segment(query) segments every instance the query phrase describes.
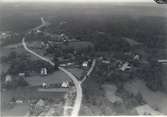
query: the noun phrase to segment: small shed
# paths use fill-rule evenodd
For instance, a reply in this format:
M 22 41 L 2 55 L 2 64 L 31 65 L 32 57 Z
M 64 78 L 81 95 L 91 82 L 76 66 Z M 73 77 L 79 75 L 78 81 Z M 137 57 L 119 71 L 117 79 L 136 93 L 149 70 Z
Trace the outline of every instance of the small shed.
M 47 88 L 47 83 L 45 82 L 42 83 L 42 88 Z
M 35 106 L 37 107 L 41 107 L 45 106 L 45 101 L 41 99 L 39 99 Z
M 86 61 L 82 63 L 82 67 L 88 67 L 88 61 Z
M 15 101 L 17 102 L 15 103 L 19 104 L 23 104 L 24 101 L 19 99 Z
M 132 58 L 135 60 L 139 60 L 140 58 L 141 57 L 137 54 Z
M 102 60 L 102 63 L 106 64 L 110 64 L 110 61 L 106 60 Z
M 19 77 L 24 77 L 25 75 L 25 73 L 19 73 L 19 75 L 18 73 Z
M 12 80 L 12 76 L 8 74 L 8 75 L 5 76 L 5 83 L 11 82 Z

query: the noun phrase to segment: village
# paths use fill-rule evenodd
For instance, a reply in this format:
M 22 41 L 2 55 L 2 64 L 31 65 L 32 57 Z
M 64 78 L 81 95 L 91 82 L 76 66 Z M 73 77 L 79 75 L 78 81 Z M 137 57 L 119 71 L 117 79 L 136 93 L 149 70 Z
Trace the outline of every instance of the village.
M 57 67 L 60 66 L 68 68 L 68 69 L 75 74 L 79 81 L 80 80 L 85 76 L 83 76 L 90 67 L 92 60 L 87 58 L 85 59 L 84 54 L 78 56 L 82 56 L 83 57 L 82 61 L 79 57 L 78 62 L 77 60 L 74 56 L 76 54 L 76 50 L 79 51 L 81 45 L 85 43 L 86 46 L 81 47 L 82 49 L 87 48 L 87 43 L 88 43 L 88 47 L 90 43 L 87 42 L 80 42 L 73 39 L 74 40 L 68 40 L 68 38 L 62 34 L 53 37 L 57 39 L 56 44 L 57 42 L 56 46 L 62 44 L 70 42 L 74 42 L 74 48 L 72 48 L 73 51 L 69 50 L 73 53 L 62 53 L 65 54 L 63 55 L 68 54 L 68 58 L 64 59 L 63 57 L 57 57 L 55 61 L 56 67 L 52 67 L 44 62 L 38 60 L 34 60 L 34 62 L 27 57 L 32 57 L 25 55 L 25 56 L 15 52 L 18 48 L 22 48 L 21 44 L 17 44 L 12 46 L 5 47 L 5 49 L 10 50 L 9 55 L 10 56 L 6 57 L 3 56 L 1 60 L 5 63 L 11 62 L 11 66 L 6 73 L 3 69 L 1 75 L 2 81 L 1 86 L 2 84 L 2 91 L 7 92 L 5 91 L 16 90 L 15 92 L 20 91 L 20 88 L 24 89 L 23 92 L 22 91 L 19 93 L 27 93 L 33 89 L 32 93 L 32 94 L 26 96 L 22 94 L 18 94 L 10 98 L 9 102 L 7 102 L 7 105 L 10 106 L 15 105 L 18 110 L 21 108 L 16 106 L 17 105 L 22 104 L 25 109 L 25 111 L 28 105 L 28 111 L 25 112 L 27 113 L 31 115 L 40 115 L 48 113 L 54 108 L 58 108 L 62 109 L 67 107 L 63 107 L 64 101 L 60 101 L 60 100 L 57 102 L 59 106 L 52 105 L 53 104 L 54 100 L 53 99 L 57 94 L 66 100 L 71 99 L 68 102 L 72 107 L 73 103 L 73 98 L 75 98 L 75 89 L 74 85 L 70 79 L 64 74 L 62 72 L 58 71 L 55 73 L 52 72 L 57 69 Z M 53 45 L 49 45 L 49 43 L 51 44 L 55 44 L 49 40 L 49 41 L 45 39 L 45 40 L 39 43 L 38 40 L 34 43 L 34 42 L 28 44 L 29 48 L 31 48 L 37 50 L 42 48 L 46 49 L 42 51 L 47 51 L 49 50 L 46 50 L 52 48 Z M 30 67 L 32 68 L 24 69 L 25 65 L 21 65 L 26 63 L 25 62 L 34 64 L 34 65 Z M 30 33 L 27 37 L 33 33 L 36 37 L 40 34 L 38 29 L 37 31 Z M 2 39 L 9 37 L 7 33 L 2 33 Z M 12 64 L 17 65 L 15 64 L 19 64 L 23 67 L 21 68 L 19 65 L 12 70 Z M 52 113 L 53 115 L 56 113 L 59 115 L 64 112 L 59 111 L 57 112 Z M 23 61 L 23 59 L 28 60 L 23 63 L 17 63 Z M 51 95 L 53 94 L 51 93 L 57 93 L 53 95 L 54 97 L 47 96 L 49 95 L 53 96 Z M 33 93 L 38 93 L 36 94 L 40 97 L 34 96 L 34 95 Z M 10 59 L 15 59 L 18 61 L 13 60 L 13 63 L 12 63 Z M 53 102 L 49 102 L 47 101 L 52 100 Z M 55 52 L 57 51 L 53 50 L 51 51 Z M 51 106 L 47 104 L 51 103 Z M 38 44 L 39 45 L 34 45 L 34 44 Z M 65 94 L 67 91 L 68 95 L 67 94 Z M 37 107 L 35 106 L 39 106 L 39 108 Z M 35 107 L 35 111 L 34 113 L 34 109 Z M 47 105 L 50 107 L 45 106 Z M 6 35 L 5 37 L 3 36 Z M 54 77 L 56 76 L 57 78 Z
M 64 67 L 69 70 L 81 81 L 86 79 L 90 74 L 85 75 L 89 69 L 91 65 L 93 58 L 96 58 L 97 62 L 96 64 L 94 74 L 101 76 L 103 73 L 103 79 L 96 78 L 97 82 L 104 83 L 107 78 L 115 75 L 113 74 L 118 72 L 122 76 L 118 76 L 124 78 L 120 82 L 119 79 L 114 80 L 110 79 L 114 82 L 120 87 L 122 87 L 120 83 L 124 81 L 126 81 L 130 78 L 137 77 L 137 72 L 141 71 L 142 68 L 139 66 L 148 64 L 145 57 L 146 53 L 144 51 L 140 51 L 140 47 L 142 44 L 128 38 L 123 39 L 129 44 L 128 46 L 132 47 L 134 51 L 124 52 L 121 56 L 112 54 L 97 52 L 95 54 L 95 49 L 94 45 L 90 42 L 86 41 L 81 41 L 74 39 L 69 39 L 65 34 L 55 35 L 42 31 L 38 30 L 34 30 L 26 36 L 29 39 L 38 39 L 35 41 L 28 41 L 28 47 L 42 55 L 54 60 L 55 66 L 53 67 L 41 61 L 33 60 L 30 61 L 27 57 L 31 57 L 26 55 L 21 57 L 22 56 L 17 53 L 12 51 L 23 47 L 19 43 L 12 46 L 7 46 L 8 49 L 12 50 L 9 54 L 10 57 L 2 58 L 1 60 L 9 63 L 9 59 L 14 59 L 14 57 L 27 60 L 26 62 L 31 64 L 31 61 L 34 65 L 29 68 L 24 69 L 25 65 L 20 69 L 19 65 L 15 68 L 20 70 L 13 71 L 9 68 L 7 73 L 2 72 L 1 76 L 3 80 L 1 84 L 2 86 L 2 91 L 9 91 L 14 88 L 19 94 L 20 88 L 24 89 L 24 96 L 21 94 L 12 96 L 7 104 L 11 109 L 13 105 L 17 107 L 11 110 L 11 114 L 15 111 L 20 110 L 21 107 L 26 109 L 20 113 L 24 113 L 26 115 L 62 115 L 62 108 L 69 108 L 73 105 L 75 96 L 75 88 L 73 82 L 64 75 L 59 71 L 54 73 L 53 74 L 54 70 L 58 70 L 58 66 Z M 159 112 L 154 110 L 148 105 L 143 105 L 143 107 L 137 107 L 136 111 L 142 115 L 145 114 L 160 114 Z M 115 95 L 116 89 L 111 87 L 111 91 L 114 91 L 109 99 L 113 103 L 123 103 L 121 98 Z M 7 33 L 1 33 L 1 38 L 3 39 L 9 37 Z M 55 94 L 57 94 L 63 98 L 53 99 Z M 106 87 L 110 88 L 110 86 L 104 85 L 104 89 Z M 67 107 L 62 106 L 67 104 L 68 103 Z M 34 92 L 29 93 L 32 89 Z M 17 60 L 21 62 L 23 60 Z M 58 77 L 55 80 L 55 76 Z M 145 112 L 144 110 L 150 110 Z M 70 112 L 66 113 L 70 115 Z M 33 94 L 35 93 L 38 97 Z M 99 68 L 104 68 L 100 70 Z M 111 70 L 114 72 L 109 72 Z M 97 71 L 98 68 L 100 71 Z
M 89 8 L 90 6 L 84 7 L 72 13 L 69 9 L 73 9 L 73 6 L 67 8 L 63 13 L 57 9 L 56 13 L 55 6 L 51 6 L 55 9 L 51 12 L 43 7 L 37 5 L 31 9 L 28 6 L 24 8 L 15 6 L 11 8 L 16 8 L 16 18 L 12 21 L 4 20 L 4 22 L 10 22 L 4 25 L 7 29 L 0 30 L 0 50 L 1 104 L 1 112 L 3 116 L 23 116 L 27 117 L 36 116 L 101 116 L 124 115 L 163 115 L 167 114 L 167 100 L 166 57 L 166 51 L 164 39 L 166 33 L 159 31 L 157 24 L 156 20 L 150 20 L 150 17 L 143 16 L 139 19 L 131 16 L 113 15 L 102 12 L 96 14 L 96 10 L 89 14 L 86 9 L 99 9 L 96 6 Z M 27 15 L 20 16 L 22 11 L 17 9 L 25 9 Z M 44 10 L 39 13 L 38 7 Z M 114 9 L 122 5 L 113 6 Z M 121 13 L 125 11 L 117 10 Z M 9 15 L 3 18 L 10 17 Z M 108 10 L 113 12 L 115 10 Z M 25 20 L 24 22 L 17 22 Z M 12 23 L 16 21 L 17 23 Z

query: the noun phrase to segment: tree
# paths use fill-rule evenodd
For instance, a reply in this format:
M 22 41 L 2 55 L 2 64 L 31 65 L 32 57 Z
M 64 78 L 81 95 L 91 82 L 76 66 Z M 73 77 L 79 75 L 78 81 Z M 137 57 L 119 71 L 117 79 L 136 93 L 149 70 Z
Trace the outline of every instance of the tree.
M 54 56 L 53 61 L 55 65 L 54 64 L 54 69 L 57 70 L 58 70 L 59 62 L 56 56 Z
M 142 77 L 145 81 L 147 86 L 151 89 L 157 91 L 155 90 L 159 90 L 163 88 L 162 81 L 162 68 L 161 64 L 156 61 L 152 60 L 150 60 L 148 65 L 142 68 L 141 74 L 144 76 Z
M 24 80 L 26 79 L 23 78 L 19 78 L 17 81 L 18 86 L 23 87 L 28 86 L 28 82 Z

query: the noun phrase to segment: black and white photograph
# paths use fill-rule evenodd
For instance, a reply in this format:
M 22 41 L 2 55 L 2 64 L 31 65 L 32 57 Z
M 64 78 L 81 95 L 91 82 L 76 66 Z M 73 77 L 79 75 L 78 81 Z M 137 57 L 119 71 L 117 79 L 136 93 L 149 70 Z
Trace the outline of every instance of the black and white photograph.
M 3 117 L 46 117 L 69 116 L 73 117 L 82 116 L 150 116 L 163 116 L 167 115 L 167 0 L 0 0 L 0 115 Z

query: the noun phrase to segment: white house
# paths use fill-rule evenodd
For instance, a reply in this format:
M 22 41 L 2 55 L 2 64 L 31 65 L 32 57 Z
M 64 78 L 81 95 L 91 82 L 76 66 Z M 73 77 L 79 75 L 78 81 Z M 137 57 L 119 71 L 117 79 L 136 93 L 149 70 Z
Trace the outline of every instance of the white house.
M 69 63 L 71 62 L 67 63 L 67 66 L 73 65 L 75 63 Z
M 43 88 L 46 88 L 47 87 L 47 83 L 45 82 L 43 82 L 42 85 Z
M 61 85 L 61 87 L 66 88 L 69 86 L 69 82 L 68 81 L 64 81 Z
M 18 74 L 20 77 L 24 77 L 25 75 L 25 73 L 20 73 Z
M 161 113 L 155 110 L 147 104 L 144 105 L 140 106 L 139 106 L 135 108 L 135 109 L 139 115 L 163 115 Z
M 106 64 L 110 64 L 110 61 L 106 60 L 102 60 L 102 63 Z
M 82 63 L 82 67 L 88 67 L 88 61 L 86 61 Z
M 23 100 L 18 100 L 20 99 L 16 100 L 17 105 L 18 104 L 22 104 L 23 102 Z
M 120 68 L 121 71 L 124 71 L 131 68 L 131 67 L 128 62 L 125 62 Z
M 47 75 L 47 68 L 42 68 L 41 71 L 41 75 Z
M 61 68 L 62 67 L 68 66 L 65 64 L 60 64 Z
M 38 28 L 36 31 L 36 33 L 40 33 L 41 32 Z
M 141 57 L 137 54 L 132 58 L 135 60 L 139 60 L 140 58 Z
M 6 75 L 5 80 L 6 84 L 7 83 L 12 81 L 12 79 L 11 75 Z

